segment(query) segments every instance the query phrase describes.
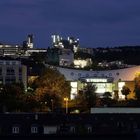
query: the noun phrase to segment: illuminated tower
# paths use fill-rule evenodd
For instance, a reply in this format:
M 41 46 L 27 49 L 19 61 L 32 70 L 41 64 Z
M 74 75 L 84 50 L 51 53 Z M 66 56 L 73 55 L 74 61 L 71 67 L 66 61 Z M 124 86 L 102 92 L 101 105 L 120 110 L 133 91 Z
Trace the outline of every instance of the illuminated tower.
M 59 44 L 62 39 L 59 35 L 52 35 L 52 44 L 54 47 L 58 47 Z
M 29 34 L 27 40 L 27 48 L 33 48 L 33 34 Z

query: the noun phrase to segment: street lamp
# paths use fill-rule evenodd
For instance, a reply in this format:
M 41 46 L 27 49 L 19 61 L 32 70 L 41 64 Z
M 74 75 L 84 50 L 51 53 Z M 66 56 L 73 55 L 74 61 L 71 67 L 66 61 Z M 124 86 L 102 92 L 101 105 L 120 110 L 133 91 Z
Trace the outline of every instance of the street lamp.
M 68 97 L 65 97 L 64 100 L 65 102 L 66 114 L 68 113 Z
M 51 107 L 53 113 L 53 99 L 51 99 Z

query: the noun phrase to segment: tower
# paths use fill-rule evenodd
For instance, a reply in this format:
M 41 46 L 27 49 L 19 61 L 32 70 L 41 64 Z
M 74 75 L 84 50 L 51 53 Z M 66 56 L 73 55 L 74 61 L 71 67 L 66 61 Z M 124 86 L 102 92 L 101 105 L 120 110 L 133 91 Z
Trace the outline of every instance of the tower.
M 33 34 L 29 34 L 27 40 L 27 48 L 33 48 Z

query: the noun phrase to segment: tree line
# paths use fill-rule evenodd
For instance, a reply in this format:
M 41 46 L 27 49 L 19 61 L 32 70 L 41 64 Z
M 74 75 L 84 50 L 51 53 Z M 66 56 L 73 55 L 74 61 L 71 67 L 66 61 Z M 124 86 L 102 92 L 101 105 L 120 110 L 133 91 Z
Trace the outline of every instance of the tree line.
M 66 81 L 65 77 L 58 71 L 53 69 L 47 68 L 48 69 L 44 69 L 41 75 L 37 77 L 34 81 L 28 83 L 28 87 L 26 91 L 22 83 L 15 83 L 3 85 L 2 83 L 0 86 L 0 112 L 6 112 L 4 111 L 13 112 L 34 112 L 55 111 L 58 109 L 65 109 L 65 103 L 64 98 L 67 98 L 66 97 L 70 99 L 70 83 Z M 77 109 L 81 112 L 89 112 L 91 107 L 97 107 L 106 106 L 111 107 L 111 106 L 115 107 L 128 106 L 139 107 L 140 105 L 140 76 L 135 77 L 135 88 L 133 92 L 135 93 L 135 98 L 133 99 L 129 99 L 127 98 L 131 91 L 130 91 L 129 87 L 125 86 L 122 87 L 121 93 L 125 96 L 125 100 L 119 100 L 118 91 L 114 91 L 114 95 L 113 97 L 111 92 L 105 92 L 100 98 L 96 92 L 97 88 L 94 84 L 90 83 L 86 83 L 84 88 L 78 91 L 78 93 L 75 97 L 75 99 L 71 100 L 68 101 L 69 106 L 69 111 L 77 110 Z
M 29 82 L 28 85 L 28 87 L 25 91 L 23 84 L 21 83 L 14 83 L 3 85 L 2 83 L 0 86 L 0 111 L 3 112 L 7 111 L 10 112 L 16 111 L 17 112 L 28 112 L 43 111 L 47 111 L 52 110 L 52 107 L 59 108 L 63 107 L 63 98 L 69 95 L 70 90 L 70 86 L 68 82 L 64 79 L 66 78 L 56 70 L 54 70 L 47 68 L 46 70 L 45 68 L 41 75 L 36 78 L 33 82 Z

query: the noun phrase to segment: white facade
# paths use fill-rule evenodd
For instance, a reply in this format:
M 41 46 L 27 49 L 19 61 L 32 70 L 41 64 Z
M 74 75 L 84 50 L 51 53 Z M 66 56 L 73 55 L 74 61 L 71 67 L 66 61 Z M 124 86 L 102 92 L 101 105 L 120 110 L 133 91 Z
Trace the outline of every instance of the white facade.
M 78 81 L 83 78 L 87 80 L 88 79 L 94 80 L 92 81 L 97 87 L 97 93 L 101 93 L 100 95 L 105 92 L 114 92 L 114 90 L 118 90 L 119 99 L 125 99 L 121 92 L 122 87 L 124 86 L 126 82 L 134 81 L 135 78 L 138 73 L 140 73 L 140 66 L 135 66 L 133 67 L 121 69 L 112 70 L 96 71 L 89 71 L 85 70 L 71 69 L 66 68 L 56 67 L 58 71 L 64 75 L 67 81 L 70 81 L 72 83 L 71 86 L 71 99 L 75 98 L 74 97 L 78 92 L 79 88 Z M 97 81 L 100 80 L 98 79 L 104 80 L 104 79 L 106 80 L 110 78 L 112 78 L 112 81 Z M 77 91 L 76 89 L 77 86 Z
M 0 56 L 20 56 L 22 53 L 22 48 L 21 50 L 22 47 L 18 45 L 13 45 L 4 44 L 0 45 Z
M 28 56 L 26 57 L 30 56 L 34 53 L 46 53 L 47 51 L 47 49 L 28 49 L 24 52 L 26 53 L 22 55 L 24 56 Z
M 85 77 L 112 77 L 114 80 L 114 82 L 121 81 L 133 81 L 136 75 L 136 74 L 140 72 L 140 66 L 136 66 L 128 68 L 114 70 L 110 70 L 96 71 L 90 71 L 84 70 L 72 69 L 57 67 L 56 67 L 58 71 L 64 75 L 68 82 L 69 81 L 76 81 L 80 78 Z
M 87 66 L 90 66 L 92 64 L 92 60 L 89 58 L 87 59 L 82 59 L 84 60 L 80 59 L 75 59 L 74 62 L 74 67 L 79 68 L 83 68 Z
M 27 43 L 27 47 L 29 48 L 33 48 L 34 47 L 33 40 L 33 35 L 31 33 L 29 36 L 28 34 Z

